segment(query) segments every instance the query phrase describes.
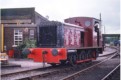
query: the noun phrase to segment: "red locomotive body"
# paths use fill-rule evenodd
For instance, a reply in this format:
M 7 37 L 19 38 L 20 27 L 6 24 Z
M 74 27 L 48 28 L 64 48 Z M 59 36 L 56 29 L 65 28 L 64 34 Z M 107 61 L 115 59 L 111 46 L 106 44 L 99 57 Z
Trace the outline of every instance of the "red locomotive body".
M 60 60 L 66 60 L 67 58 L 67 52 L 65 48 L 33 48 L 35 49 L 30 49 L 31 52 L 28 56 L 28 58 L 32 58 L 35 62 L 46 62 L 51 64 L 52 63 L 56 63 L 56 64 L 60 63 Z
M 99 53 L 102 53 L 102 47 L 100 43 L 98 43 L 102 40 L 99 38 L 98 40 L 98 36 L 100 35 L 99 29 L 97 25 L 92 27 L 86 28 L 79 25 L 76 25 L 67 23 L 63 23 L 55 21 L 49 21 L 51 22 L 46 22 L 42 23 L 40 27 L 38 27 L 38 38 L 37 40 L 38 48 L 31 48 L 24 51 L 24 52 L 28 54 L 28 58 L 32 58 L 35 62 L 46 62 L 50 64 L 62 64 L 66 62 L 68 62 L 72 64 L 74 64 L 87 61 L 96 59 L 97 58 Z M 97 34 L 94 36 L 95 32 Z
M 82 26 L 85 30 L 85 47 L 95 47 L 99 46 L 102 47 L 102 37 L 100 29 L 101 31 L 101 20 L 89 17 L 73 17 L 71 18 L 65 19 L 65 22 L 68 23 L 69 23 Z M 97 34 L 97 32 L 95 30 L 95 26 L 98 26 L 99 30 L 99 34 Z M 98 40 L 97 41 L 98 38 L 96 37 L 99 37 L 99 43 Z

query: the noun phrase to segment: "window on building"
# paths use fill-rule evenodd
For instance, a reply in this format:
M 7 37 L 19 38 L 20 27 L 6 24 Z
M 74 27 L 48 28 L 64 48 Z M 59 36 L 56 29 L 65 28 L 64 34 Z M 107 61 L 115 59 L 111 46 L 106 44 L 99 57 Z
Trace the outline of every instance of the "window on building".
M 34 31 L 35 30 L 31 29 L 29 31 L 29 39 L 32 40 L 34 39 Z
M 14 45 L 18 45 L 17 46 L 21 44 L 22 44 L 23 40 L 23 33 L 21 29 L 14 29 Z

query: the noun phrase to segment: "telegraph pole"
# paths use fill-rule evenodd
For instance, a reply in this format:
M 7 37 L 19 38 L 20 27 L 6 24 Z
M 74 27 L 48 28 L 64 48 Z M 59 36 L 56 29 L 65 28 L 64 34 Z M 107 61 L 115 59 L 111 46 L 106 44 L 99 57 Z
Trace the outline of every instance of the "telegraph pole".
M 104 34 L 106 34 L 105 29 L 105 24 L 104 27 Z
M 99 26 L 100 24 L 100 30 L 102 33 L 102 23 L 101 14 L 101 12 L 99 16 L 100 22 Z

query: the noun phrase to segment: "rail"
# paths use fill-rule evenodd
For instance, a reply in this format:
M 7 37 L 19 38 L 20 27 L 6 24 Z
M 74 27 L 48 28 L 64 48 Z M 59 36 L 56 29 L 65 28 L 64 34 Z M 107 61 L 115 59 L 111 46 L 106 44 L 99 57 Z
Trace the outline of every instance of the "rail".
M 115 67 L 112 71 L 103 78 L 100 80 L 109 80 L 109 77 L 120 67 L 120 63 L 119 65 Z
M 87 68 L 75 73 L 63 78 L 63 79 L 60 80 L 74 80 L 78 78 L 81 74 L 81 73 L 91 69 L 97 66 L 102 63 L 103 63 L 108 60 L 112 59 L 113 57 L 117 55 L 117 51 L 115 52 L 114 53 L 111 57 L 109 57 L 106 59 L 92 66 Z

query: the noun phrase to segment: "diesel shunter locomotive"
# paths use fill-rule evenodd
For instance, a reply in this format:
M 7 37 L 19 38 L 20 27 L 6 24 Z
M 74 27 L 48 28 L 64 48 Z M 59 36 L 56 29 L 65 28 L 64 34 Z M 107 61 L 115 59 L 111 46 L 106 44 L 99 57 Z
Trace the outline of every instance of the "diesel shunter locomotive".
M 67 62 L 73 65 L 79 63 L 94 60 L 98 57 L 98 54 L 102 53 L 102 38 L 100 30 L 100 27 L 98 22 L 94 22 L 94 26 L 88 27 L 86 27 L 78 25 L 68 23 L 64 23 L 56 21 L 48 21 L 50 22 L 45 22 L 41 23 L 41 25 L 37 28 L 38 32 L 37 37 L 37 48 L 30 48 L 25 50 L 25 51 L 28 55 L 28 58 L 32 58 L 35 62 L 45 62 L 52 65 L 61 64 L 63 64 Z

